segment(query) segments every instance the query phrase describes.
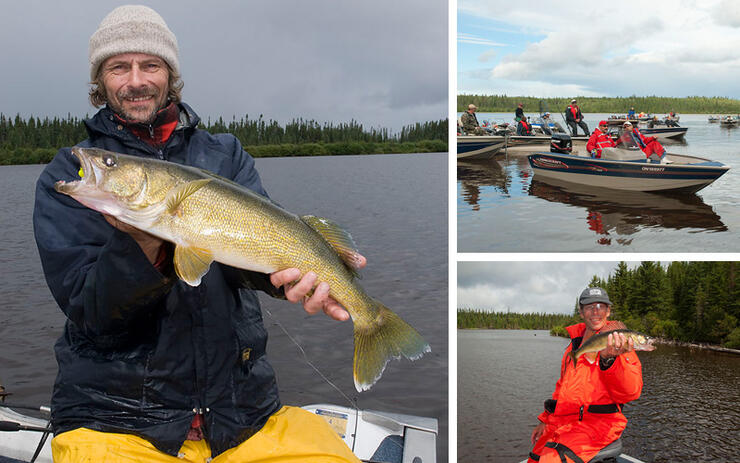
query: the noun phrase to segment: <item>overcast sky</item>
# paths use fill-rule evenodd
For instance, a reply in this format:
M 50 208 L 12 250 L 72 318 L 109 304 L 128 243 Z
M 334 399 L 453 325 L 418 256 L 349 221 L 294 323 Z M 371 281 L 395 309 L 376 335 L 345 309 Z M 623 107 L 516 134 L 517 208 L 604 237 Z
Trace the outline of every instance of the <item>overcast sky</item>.
M 185 100 L 203 117 L 260 116 L 284 122 L 294 118 L 339 122 L 355 119 L 368 126 L 397 129 L 407 124 L 447 118 L 448 101 L 448 2 L 443 0 L 405 0 L 343 1 L 333 0 L 218 1 L 171 0 L 143 2 L 160 13 L 178 39 Z M 0 78 L 0 113 L 42 116 L 91 115 L 96 111 L 87 100 L 89 72 L 88 40 L 104 16 L 117 6 L 136 2 L 100 0 L 55 2 L 35 0 L 0 0 L 0 41 L 3 45 Z
M 740 72 L 740 2 L 733 0 L 623 0 L 608 2 L 585 0 L 562 2 L 531 0 L 523 3 L 498 0 L 458 0 L 458 93 L 499 94 L 546 97 L 651 95 L 681 97 L 695 95 L 740 98 L 740 87 L 737 83 Z
M 577 299 L 583 289 L 587 287 L 594 275 L 605 279 L 614 272 L 619 262 L 458 262 L 457 267 L 458 280 L 457 287 L 457 308 L 463 308 L 504 312 L 508 311 L 522 313 L 536 312 L 547 313 L 572 313 Z M 640 262 L 627 262 L 628 268 L 636 268 Z

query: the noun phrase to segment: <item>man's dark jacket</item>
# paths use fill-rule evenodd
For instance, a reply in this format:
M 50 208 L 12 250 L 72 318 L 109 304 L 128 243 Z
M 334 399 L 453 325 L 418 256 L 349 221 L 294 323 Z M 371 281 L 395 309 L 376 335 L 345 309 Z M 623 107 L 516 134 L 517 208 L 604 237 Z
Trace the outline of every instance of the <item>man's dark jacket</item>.
M 59 370 L 52 397 L 52 420 L 55 434 L 81 427 L 102 431 L 129 433 L 144 437 L 165 453 L 176 455 L 187 435 L 195 413 L 201 410 L 205 419 L 204 431 L 214 456 L 244 441 L 263 426 L 269 416 L 280 408 L 275 375 L 265 355 L 267 336 L 254 288 L 277 294 L 265 274 L 242 271 L 215 262 L 198 287 L 190 287 L 167 270 L 157 271 L 131 236 L 108 225 L 103 216 L 53 189 L 54 182 L 78 180 L 79 163 L 69 148 L 62 148 L 37 181 L 33 221 L 36 239 L 46 279 L 54 298 L 67 317 L 64 333 L 55 346 Z M 89 138 L 77 146 L 98 148 L 145 157 L 152 157 L 207 169 L 266 196 L 253 161 L 231 134 L 212 135 L 196 128 L 199 118 L 186 104 L 180 104 L 179 124 L 163 148 L 154 148 L 136 137 L 105 107 L 86 123 Z

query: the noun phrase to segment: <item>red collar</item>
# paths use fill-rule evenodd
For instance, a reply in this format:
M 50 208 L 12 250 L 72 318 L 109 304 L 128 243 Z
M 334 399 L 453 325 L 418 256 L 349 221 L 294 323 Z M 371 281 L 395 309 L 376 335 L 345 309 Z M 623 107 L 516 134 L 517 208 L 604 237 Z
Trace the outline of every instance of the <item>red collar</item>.
M 179 119 L 179 111 L 177 105 L 172 103 L 157 112 L 152 123 L 148 124 L 132 121 L 128 121 L 122 118 L 117 113 L 115 115 L 119 122 L 126 126 L 132 133 L 145 142 L 150 145 L 156 147 L 164 145 L 170 137 L 178 123 Z

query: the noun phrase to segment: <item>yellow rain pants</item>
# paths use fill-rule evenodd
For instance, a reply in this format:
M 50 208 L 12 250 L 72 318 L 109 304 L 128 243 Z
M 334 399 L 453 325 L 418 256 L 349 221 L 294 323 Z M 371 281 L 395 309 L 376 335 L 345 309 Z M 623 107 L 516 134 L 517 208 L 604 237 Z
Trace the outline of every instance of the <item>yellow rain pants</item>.
M 284 406 L 268 419 L 264 427 L 245 442 L 211 459 L 211 451 L 206 441 L 185 441 L 177 457 L 159 451 L 147 440 L 133 435 L 102 432 L 81 428 L 60 434 L 51 441 L 54 463 L 123 463 L 144 462 L 181 463 L 185 462 L 200 463 L 240 463 L 244 462 L 275 463 L 331 463 L 360 462 L 343 441 L 330 427 L 323 418 L 300 408 Z

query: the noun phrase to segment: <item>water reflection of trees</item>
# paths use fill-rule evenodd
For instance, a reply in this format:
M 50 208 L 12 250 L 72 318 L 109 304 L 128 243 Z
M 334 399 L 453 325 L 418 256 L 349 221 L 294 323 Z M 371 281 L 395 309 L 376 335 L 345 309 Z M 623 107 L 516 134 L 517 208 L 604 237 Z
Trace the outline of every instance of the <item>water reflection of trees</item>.
M 488 160 L 484 161 L 457 161 L 457 178 L 462 190 L 462 197 L 464 201 L 472 206 L 473 210 L 480 210 L 479 204 L 481 193 L 481 187 L 492 187 L 497 191 L 506 196 L 509 196 L 510 182 L 506 175 L 505 170 L 499 162 L 494 160 Z
M 703 231 L 726 231 L 727 227 L 721 220 L 720 216 L 696 194 L 662 194 L 605 189 L 601 189 L 548 179 L 544 181 L 534 178 L 530 185 L 529 194 L 550 201 L 580 207 L 586 209 L 586 227 L 598 235 L 597 243 L 610 246 L 613 233 L 618 244 L 628 245 L 632 241 L 626 237 L 646 227 L 654 228 L 677 229 L 691 228 Z

